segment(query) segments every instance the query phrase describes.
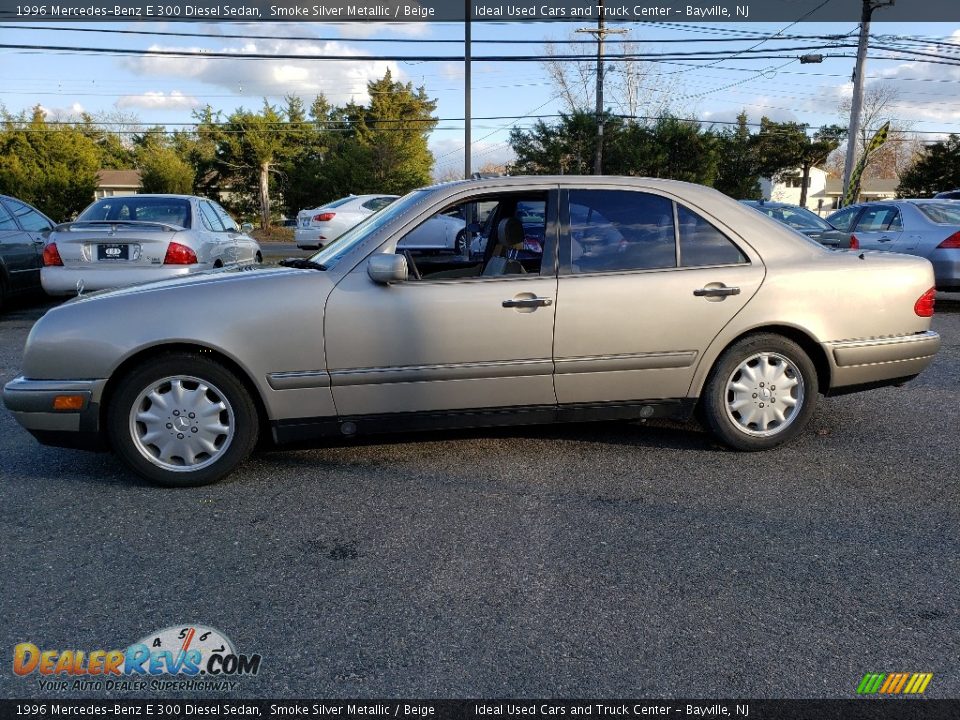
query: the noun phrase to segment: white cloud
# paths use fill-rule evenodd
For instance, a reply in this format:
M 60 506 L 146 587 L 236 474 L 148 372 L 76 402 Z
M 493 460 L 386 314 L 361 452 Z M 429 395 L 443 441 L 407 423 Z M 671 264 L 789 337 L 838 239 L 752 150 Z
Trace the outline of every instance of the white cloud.
M 116 106 L 122 108 L 134 107 L 148 109 L 189 109 L 200 106 L 200 101 L 195 97 L 186 95 L 179 91 L 173 90 L 169 94 L 159 91 L 149 91 L 142 94 L 121 96 L 116 102 Z
M 257 101 L 262 97 L 280 97 L 290 94 L 311 97 L 323 93 L 335 105 L 352 100 L 363 103 L 368 100 L 367 83 L 383 76 L 389 68 L 397 81 L 404 77 L 396 63 L 387 61 L 349 60 L 336 61 L 300 59 L 296 56 L 313 55 L 334 55 L 345 56 L 362 55 L 367 53 L 336 41 L 319 43 L 279 40 L 247 40 L 240 46 L 228 46 L 216 49 L 217 52 L 235 55 L 237 59 L 143 56 L 122 61 L 127 68 L 138 74 L 151 77 L 185 79 L 228 90 Z M 201 53 L 206 49 L 198 47 L 174 47 L 155 45 L 150 50 L 174 50 Z M 286 56 L 273 59 L 241 59 L 245 54 Z
M 59 121 L 64 122 L 77 120 L 81 114 L 85 112 L 85 108 L 79 102 L 75 102 L 69 107 L 48 107 L 40 105 L 40 109 L 47 121 Z

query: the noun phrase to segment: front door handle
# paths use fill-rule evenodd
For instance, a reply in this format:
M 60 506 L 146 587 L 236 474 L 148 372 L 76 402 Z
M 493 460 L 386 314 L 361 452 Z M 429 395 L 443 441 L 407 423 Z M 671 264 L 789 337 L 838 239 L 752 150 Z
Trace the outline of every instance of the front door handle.
M 736 295 L 740 294 L 741 291 L 739 287 L 708 287 L 699 289 L 693 291 L 694 296 L 701 297 L 723 297 Z
M 503 308 L 532 308 L 550 306 L 554 303 L 551 298 L 535 297 L 530 298 L 516 298 L 502 301 Z
M 889 237 L 882 237 L 880 238 L 879 238 L 878 242 L 889 242 L 893 240 L 893 238 Z

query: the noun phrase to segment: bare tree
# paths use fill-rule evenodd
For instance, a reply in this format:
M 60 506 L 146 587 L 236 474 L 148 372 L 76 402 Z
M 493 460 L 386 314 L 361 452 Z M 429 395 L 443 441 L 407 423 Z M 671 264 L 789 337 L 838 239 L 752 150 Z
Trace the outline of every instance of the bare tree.
M 642 117 L 659 117 L 668 109 L 671 92 L 677 90 L 665 82 L 657 66 L 637 59 L 625 59 L 610 63 L 605 73 L 607 80 L 604 95 L 608 105 L 615 113 L 633 118 Z M 583 44 L 551 44 L 545 47 L 546 60 L 543 65 L 567 111 L 592 111 L 595 106 L 596 76 L 596 60 L 592 57 L 579 61 L 557 59 L 561 55 L 589 55 L 584 49 L 592 46 Z M 615 46 L 617 54 L 634 55 L 641 53 L 642 46 L 634 41 L 628 40 Z M 583 38 L 570 33 L 568 40 Z
M 882 83 L 874 83 L 865 89 L 862 111 L 861 129 L 857 140 L 859 152 L 863 153 L 870 139 L 885 123 L 891 122 L 886 143 L 873 153 L 869 159 L 864 171 L 864 177 L 879 179 L 891 179 L 896 178 L 911 165 L 920 145 L 914 136 L 910 135 L 911 125 L 893 117 L 893 110 L 899 97 L 897 89 L 893 85 Z M 844 154 L 834 154 L 828 163 L 829 169 L 843 176 Z M 850 114 L 851 98 L 843 98 L 838 107 L 838 115 L 846 120 Z

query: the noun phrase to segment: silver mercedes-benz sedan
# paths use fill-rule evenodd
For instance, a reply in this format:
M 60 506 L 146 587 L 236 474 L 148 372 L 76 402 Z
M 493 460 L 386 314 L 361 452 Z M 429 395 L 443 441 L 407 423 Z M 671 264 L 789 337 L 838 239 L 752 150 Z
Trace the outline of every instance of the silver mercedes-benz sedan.
M 78 298 L 51 310 L 32 328 L 19 376 L 2 393 L 8 409 L 41 443 L 82 448 L 112 448 L 140 475 L 167 486 L 210 484 L 238 467 L 262 435 L 278 444 L 387 432 L 566 421 L 691 417 L 696 409 L 719 440 L 740 451 L 773 448 L 799 435 L 821 396 L 905 382 L 930 365 L 941 340 L 930 328 L 934 301 L 932 266 L 926 259 L 889 253 L 832 251 L 712 189 L 680 182 L 637 178 L 565 176 L 480 179 L 416 190 L 372 216 L 309 259 L 287 260 L 287 266 L 180 278 Z M 402 247 L 403 239 L 440 213 L 476 218 L 482 205 L 491 229 L 481 255 L 436 257 Z M 543 240 L 537 254 L 523 243 L 534 230 Z M 543 205 L 539 229 L 523 209 Z M 175 308 L 202 308 L 187 319 Z
M 259 244 L 245 232 L 218 203 L 195 196 L 139 194 L 101 198 L 89 206 L 74 221 L 57 226 L 47 240 L 42 254 L 43 265 L 40 272 L 43 289 L 50 295 L 68 295 L 176 277 L 231 265 L 262 262 Z

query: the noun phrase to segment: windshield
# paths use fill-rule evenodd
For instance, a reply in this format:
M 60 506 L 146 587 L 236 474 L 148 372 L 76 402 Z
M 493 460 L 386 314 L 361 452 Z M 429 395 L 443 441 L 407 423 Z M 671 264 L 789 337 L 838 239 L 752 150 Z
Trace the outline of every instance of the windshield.
M 77 217 L 77 221 L 126 221 L 162 223 L 186 228 L 190 228 L 190 208 L 189 201 L 183 198 L 160 197 L 145 195 L 133 195 L 105 198 L 99 200 L 87 208 Z
M 960 225 L 960 206 L 953 202 L 949 203 L 946 202 L 942 203 L 925 203 L 916 205 L 921 212 L 934 223 L 941 224 Z
M 358 224 L 343 234 L 309 259 L 313 262 L 320 264 L 328 268 L 332 268 L 347 254 L 356 246 L 389 222 L 419 202 L 428 191 L 423 189 L 412 192 L 380 210 L 370 215 Z

